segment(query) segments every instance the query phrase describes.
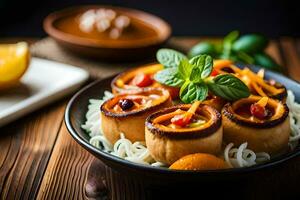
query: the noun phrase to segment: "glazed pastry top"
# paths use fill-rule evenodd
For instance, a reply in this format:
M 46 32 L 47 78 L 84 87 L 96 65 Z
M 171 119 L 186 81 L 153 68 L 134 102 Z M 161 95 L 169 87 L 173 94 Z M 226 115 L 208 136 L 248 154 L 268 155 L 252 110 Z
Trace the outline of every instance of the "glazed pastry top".
M 104 110 L 109 112 L 112 113 L 116 113 L 120 114 L 125 113 L 132 113 L 144 110 L 160 104 L 165 102 L 166 101 L 170 98 L 170 96 L 167 90 L 156 88 L 145 88 L 145 89 L 126 94 L 122 94 L 118 95 L 104 103 L 103 106 Z

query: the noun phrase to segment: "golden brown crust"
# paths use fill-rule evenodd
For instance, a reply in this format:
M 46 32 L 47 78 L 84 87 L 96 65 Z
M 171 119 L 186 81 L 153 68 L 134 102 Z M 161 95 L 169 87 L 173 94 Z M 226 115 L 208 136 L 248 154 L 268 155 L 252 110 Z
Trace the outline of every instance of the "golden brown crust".
M 157 161 L 170 165 L 183 156 L 195 153 L 207 153 L 217 155 L 220 153 L 222 144 L 223 130 L 221 126 L 218 130 L 206 137 L 202 138 L 180 139 L 175 140 L 167 137 L 162 137 L 158 135 L 151 133 L 146 127 L 145 133 L 146 145 L 152 157 Z
M 236 146 L 246 142 L 248 143 L 248 147 L 256 152 L 266 152 L 270 154 L 277 154 L 287 149 L 288 145 L 289 138 L 290 132 L 290 127 L 288 113 L 289 112 L 287 106 L 277 101 L 278 105 L 282 111 L 278 112 L 277 117 L 273 119 L 265 120 L 259 122 L 255 121 L 247 120 L 239 118 L 237 114 L 233 112 L 232 106 L 233 105 L 229 103 L 224 106 L 222 113 L 223 123 L 224 137 L 224 141 L 227 143 L 233 142 Z
M 138 87 L 133 87 L 132 89 L 128 89 L 120 87 L 117 85 L 117 81 L 120 80 L 127 82 L 135 76 L 138 72 L 142 72 L 146 70 L 151 71 L 151 68 L 153 68 L 153 74 L 158 71 L 162 69 L 163 67 L 158 65 L 157 63 L 154 63 L 140 67 L 135 68 L 127 70 L 119 74 L 112 80 L 111 85 L 112 90 L 113 94 L 126 93 L 130 92 L 130 91 L 138 89 Z
M 153 120 L 157 117 L 168 113 L 173 112 L 178 109 L 187 110 L 188 110 L 191 105 L 189 104 L 181 104 L 168 108 L 166 108 L 155 113 L 151 115 L 146 119 L 146 123 L 145 124 L 148 130 L 153 134 L 155 134 L 162 137 L 166 137 L 174 139 L 182 139 L 201 138 L 206 137 L 213 133 L 220 128 L 222 124 L 222 120 L 221 115 L 217 110 L 212 107 L 207 105 L 203 105 L 203 104 L 199 106 L 198 111 L 204 112 L 208 112 L 212 120 L 212 124 L 210 126 L 203 129 L 195 130 L 191 129 L 191 131 L 186 131 L 182 132 L 179 130 L 173 129 L 175 130 L 164 130 L 159 127 L 158 127 L 153 124 Z
M 225 117 L 229 119 L 235 123 L 240 125 L 245 126 L 252 127 L 258 129 L 265 129 L 270 128 L 282 123 L 284 121 L 285 121 L 288 116 L 289 112 L 289 110 L 286 104 L 285 103 L 277 102 L 277 104 L 281 106 L 282 105 L 283 112 L 281 114 L 280 112 L 280 117 L 274 119 L 266 120 L 255 121 L 246 119 L 244 118 L 240 118 L 233 110 L 232 105 L 234 104 L 230 103 L 228 103 L 223 107 L 222 114 L 224 120 L 224 116 Z M 257 101 L 258 99 L 256 98 L 261 98 L 256 96 L 254 97 L 250 97 L 247 99 L 251 98 L 255 98 Z M 270 101 L 274 101 L 275 103 L 275 100 L 270 99 Z M 242 101 L 244 99 L 242 99 L 238 101 Z M 255 101 L 252 102 L 255 103 Z
M 250 149 L 256 152 L 266 152 L 273 155 L 280 153 L 288 148 L 288 144 L 290 132 L 289 118 L 286 118 L 285 121 L 271 128 L 265 129 L 261 129 L 250 127 L 244 126 L 237 124 L 225 116 L 223 116 L 223 120 L 224 140 L 227 144 L 231 142 L 235 145 L 239 145 L 245 142 L 247 142 Z
M 111 112 L 106 105 L 113 99 L 110 99 L 103 103 L 101 107 L 101 118 L 102 130 L 105 137 L 113 144 L 120 138 L 120 134 L 123 133 L 127 139 L 133 142 L 138 141 L 145 141 L 145 128 L 144 130 L 145 119 L 151 114 L 156 111 L 161 109 L 172 105 L 172 101 L 168 92 L 164 91 L 164 95 L 167 95 L 163 102 L 153 106 L 139 110 L 131 111 L 133 112 L 115 113 Z M 154 90 L 153 88 L 146 88 L 142 91 L 149 91 Z M 162 90 L 160 89 L 154 89 L 157 90 Z
M 147 118 L 146 123 L 145 132 L 146 144 L 149 151 L 152 157 L 156 160 L 167 164 L 171 164 L 180 158 L 186 155 L 196 153 L 207 153 L 217 155 L 221 150 L 223 131 L 221 117 L 220 113 L 210 106 L 206 105 L 202 105 L 198 108 L 197 112 L 203 110 L 209 111 L 213 118 L 210 126 L 203 129 L 200 128 L 192 131 L 191 130 L 179 131 L 175 129 L 172 131 L 168 131 L 160 129 L 153 124 L 152 120 L 159 116 L 163 114 L 172 112 L 179 108 L 186 110 L 191 106 L 189 105 L 179 105 L 169 108 L 168 108 L 153 114 Z

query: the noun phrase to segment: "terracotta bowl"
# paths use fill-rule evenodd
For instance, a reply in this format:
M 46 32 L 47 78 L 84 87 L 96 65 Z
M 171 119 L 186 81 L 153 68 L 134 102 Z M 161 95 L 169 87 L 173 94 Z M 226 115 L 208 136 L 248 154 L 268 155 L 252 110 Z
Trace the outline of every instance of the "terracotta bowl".
M 98 5 L 94 5 L 92 6 L 85 6 L 73 7 L 52 13 L 45 18 L 44 23 L 44 30 L 53 38 L 57 41 L 57 43 L 66 49 L 80 55 L 114 61 L 136 60 L 155 55 L 156 50 L 164 43 L 165 43 L 171 34 L 171 28 L 168 23 L 156 16 L 142 11 L 126 8 Z M 110 42 L 110 40 L 100 40 L 83 37 L 64 32 L 57 27 L 57 21 L 69 16 L 78 14 L 90 9 L 98 9 L 100 8 L 112 9 L 118 13 L 128 16 L 128 17 L 137 19 L 155 30 L 156 34 L 154 37 L 149 37 L 131 41 L 126 43 L 122 42 Z

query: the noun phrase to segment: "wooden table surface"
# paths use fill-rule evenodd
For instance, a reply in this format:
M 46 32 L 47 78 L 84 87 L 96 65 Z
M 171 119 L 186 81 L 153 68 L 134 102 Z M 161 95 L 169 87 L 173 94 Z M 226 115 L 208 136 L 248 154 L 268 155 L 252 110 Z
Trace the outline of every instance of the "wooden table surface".
M 93 156 L 86 151 L 74 141 L 68 132 L 63 121 L 64 109 L 70 97 L 66 98 L 41 109 L 22 118 L 4 127 L 0 128 L 0 199 L 32 199 L 36 198 L 41 199 L 86 199 L 84 185 L 89 165 L 93 161 Z M 270 43 L 267 52 L 278 61 L 281 65 L 285 67 L 286 73 L 293 79 L 300 81 L 300 40 L 284 37 Z M 177 37 L 171 39 L 173 45 L 181 48 L 186 49 L 201 40 L 200 38 L 182 37 Z M 11 39 L 9 40 L 0 40 L 0 43 L 4 41 L 15 41 Z M 295 170 L 300 169 L 300 166 L 296 166 Z M 29 40 L 32 42 L 36 40 Z

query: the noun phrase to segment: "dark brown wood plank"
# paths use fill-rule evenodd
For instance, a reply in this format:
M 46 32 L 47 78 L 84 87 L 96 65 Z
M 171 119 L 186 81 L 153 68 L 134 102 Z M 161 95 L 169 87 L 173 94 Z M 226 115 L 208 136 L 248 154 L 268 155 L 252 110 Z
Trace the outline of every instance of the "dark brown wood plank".
M 26 41 L 27 43 L 32 44 L 38 40 L 37 38 L 27 37 L 10 37 L 6 38 L 0 38 L 0 44 L 4 44 L 15 43 L 22 41 Z
M 300 81 L 300 59 L 299 54 L 297 50 L 296 44 L 296 40 L 291 38 L 285 37 L 280 39 L 280 45 L 282 49 L 281 51 L 284 59 L 285 65 L 286 68 L 289 76 L 294 79 Z
M 93 158 L 93 156 L 86 151 L 79 145 L 75 142 L 66 129 L 64 124 L 61 129 L 46 171 L 37 198 L 40 199 L 86 199 L 84 189 L 84 185 L 87 173 L 88 168 Z
M 33 113 L 7 126 L 0 129 L 0 145 L 1 149 L 0 160 L 0 199 L 30 199 L 34 198 L 37 192 L 45 170 L 58 133 L 62 123 L 63 113 L 65 105 L 64 103 L 56 103 L 56 104 Z
M 266 50 L 266 51 L 278 64 L 283 65 L 283 60 L 280 53 L 279 45 L 278 41 L 271 41 Z

